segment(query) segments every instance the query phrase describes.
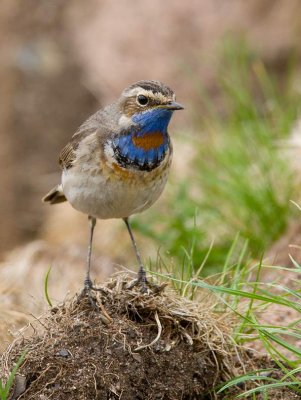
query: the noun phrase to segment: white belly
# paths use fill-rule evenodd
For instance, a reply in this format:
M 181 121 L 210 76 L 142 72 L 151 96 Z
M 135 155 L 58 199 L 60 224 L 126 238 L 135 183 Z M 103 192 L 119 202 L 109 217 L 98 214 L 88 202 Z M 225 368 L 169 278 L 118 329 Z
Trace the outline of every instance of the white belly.
M 131 180 L 113 179 L 101 173 L 88 174 L 87 171 L 83 171 L 76 168 L 63 171 L 62 178 L 62 184 L 64 193 L 67 199 L 74 208 L 84 213 L 100 219 L 119 218 L 124 218 L 148 208 L 156 201 L 162 192 L 166 183 L 169 167 L 162 173 L 152 179 L 147 175 L 145 179 L 140 175 L 138 180 Z M 143 174 L 150 174 L 148 172 Z

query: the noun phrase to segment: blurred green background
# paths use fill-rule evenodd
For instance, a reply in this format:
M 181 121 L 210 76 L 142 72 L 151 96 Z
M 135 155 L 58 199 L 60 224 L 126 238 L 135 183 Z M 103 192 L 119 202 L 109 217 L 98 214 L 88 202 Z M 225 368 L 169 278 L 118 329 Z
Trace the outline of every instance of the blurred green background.
M 299 146 L 291 135 L 299 114 L 301 105 L 299 73 L 294 50 L 290 55 L 280 76 L 266 66 L 256 51 L 252 50 L 244 39 L 230 35 L 221 42 L 219 55 L 220 59 L 216 83 L 220 109 L 216 107 L 199 77 L 187 72 L 188 79 L 193 79 L 202 105 L 202 113 L 193 108 L 194 120 L 198 130 L 203 135 L 182 135 L 178 140 L 191 142 L 194 155 L 190 158 L 187 176 L 181 179 L 174 175 L 171 182 L 170 193 L 165 205 L 164 212 L 160 216 L 154 211 L 135 219 L 136 225 L 143 233 L 162 245 L 162 250 L 182 263 L 191 263 L 196 271 L 206 257 L 206 263 L 203 269 L 205 275 L 221 271 L 234 241 L 236 245 L 231 257 L 236 261 L 247 244 L 248 256 L 258 260 L 279 238 L 285 235 L 291 221 L 297 219 L 298 210 L 289 200 L 298 201 L 300 194 L 296 164 L 291 160 L 299 155 L 291 149 Z M 284 246 L 282 255 L 288 259 L 289 248 Z

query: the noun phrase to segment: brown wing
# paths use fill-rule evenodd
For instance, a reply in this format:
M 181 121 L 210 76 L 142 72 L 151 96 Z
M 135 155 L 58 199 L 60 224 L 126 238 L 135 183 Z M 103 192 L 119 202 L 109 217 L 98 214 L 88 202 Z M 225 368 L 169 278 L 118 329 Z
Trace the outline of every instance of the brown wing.
M 95 138 L 95 132 L 97 131 L 98 136 L 104 137 L 111 132 L 115 131 L 116 127 L 114 124 L 115 119 L 111 117 L 116 115 L 116 111 L 108 112 L 113 108 L 117 106 L 111 105 L 105 109 L 97 112 L 91 116 L 88 120 L 83 123 L 79 129 L 73 136 L 71 140 L 63 149 L 60 154 L 59 161 L 60 166 L 64 169 L 68 169 L 72 167 L 76 158 L 76 151 L 81 141 L 91 135 L 91 137 Z
M 72 166 L 74 159 L 75 161 L 76 156 L 75 152 L 78 146 L 78 141 L 76 146 L 73 141 L 71 141 L 64 147 L 60 154 L 59 159 L 59 163 L 61 167 L 61 168 L 68 169 Z
M 84 132 L 78 132 L 74 134 L 71 140 L 62 150 L 59 157 L 59 163 L 62 169 L 67 169 L 71 168 L 76 158 L 76 151 L 78 147 L 81 140 L 90 135 L 91 135 L 91 132 L 87 131 L 82 131 Z

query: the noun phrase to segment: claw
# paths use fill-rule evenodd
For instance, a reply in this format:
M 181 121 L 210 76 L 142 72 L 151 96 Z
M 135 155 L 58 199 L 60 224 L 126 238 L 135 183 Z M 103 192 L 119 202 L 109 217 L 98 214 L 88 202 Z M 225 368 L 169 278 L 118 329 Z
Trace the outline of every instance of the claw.
M 166 283 L 159 285 L 153 283 L 146 278 L 146 274 L 144 268 L 142 272 L 139 270 L 137 279 L 134 280 L 127 285 L 126 288 L 130 290 L 137 286 L 140 286 L 140 292 L 143 293 L 149 293 L 151 292 L 156 293 L 160 293 L 165 288 L 167 284 Z

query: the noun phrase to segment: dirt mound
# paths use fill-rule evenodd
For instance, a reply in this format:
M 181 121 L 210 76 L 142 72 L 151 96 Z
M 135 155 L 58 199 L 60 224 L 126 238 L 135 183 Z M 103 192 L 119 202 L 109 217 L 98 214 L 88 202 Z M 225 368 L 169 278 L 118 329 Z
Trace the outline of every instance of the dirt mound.
M 229 320 L 225 323 L 223 317 L 210 311 L 207 304 L 198 304 L 179 297 L 167 290 L 156 293 L 142 294 L 139 288 L 127 289 L 128 279 L 125 274 L 120 274 L 101 287 L 102 291 L 93 296 L 96 307 L 92 306 L 87 296 L 76 296 L 69 302 L 53 309 L 48 315 L 40 320 L 39 325 L 43 328 L 39 334 L 36 332 L 27 338 L 25 333 L 13 343 L 4 356 L 2 366 L 7 373 L 24 349 L 28 351 L 25 361 L 19 371 L 17 392 L 23 384 L 25 392 L 19 397 L 13 395 L 12 398 L 29 399 L 141 399 L 181 399 L 204 398 L 217 383 L 230 376 L 228 365 L 230 355 Z
M 116 399 L 129 400 L 162 399 L 166 400 L 189 399 L 207 400 L 211 398 L 217 398 L 213 391 L 221 382 L 243 373 L 242 363 L 246 363 L 247 370 L 254 366 L 254 354 L 235 347 L 230 337 L 233 319 L 230 314 L 214 312 L 213 304 L 208 295 L 205 301 L 193 302 L 178 296 L 168 289 L 164 288 L 143 294 L 137 286 L 129 290 L 129 277 L 124 273 L 119 273 L 108 282 L 100 287 L 101 291 L 88 296 L 84 294 L 76 296 L 62 305 L 52 308 L 48 314 L 21 332 L 20 338 L 16 339 L 3 355 L 0 367 L 0 376 L 8 377 L 9 373 L 24 350 L 28 350 L 25 359 L 19 370 L 10 400 L 23 399 L 55 400 L 78 399 Z M 261 358 L 252 369 L 261 368 L 270 363 L 266 358 Z M 293 399 L 290 395 L 284 395 L 283 399 Z M 238 391 L 247 388 L 237 388 Z

